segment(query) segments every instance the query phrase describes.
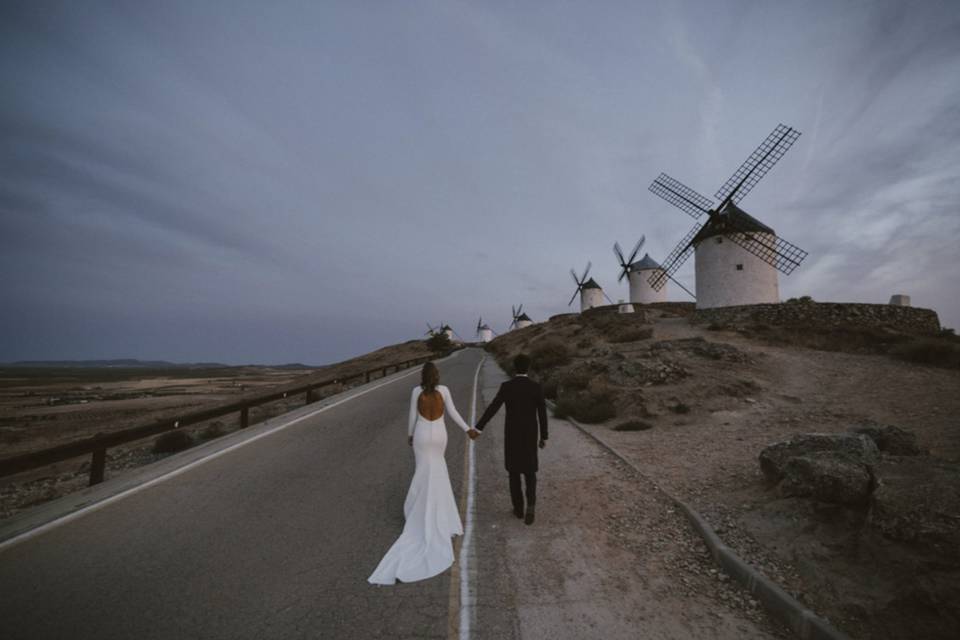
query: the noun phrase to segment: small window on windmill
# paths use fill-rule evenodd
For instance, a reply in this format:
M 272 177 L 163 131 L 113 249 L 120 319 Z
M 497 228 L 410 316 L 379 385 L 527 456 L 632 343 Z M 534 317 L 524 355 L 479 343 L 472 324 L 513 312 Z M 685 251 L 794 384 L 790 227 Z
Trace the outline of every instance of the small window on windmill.
M 741 271 L 743 270 L 743 264 L 736 264 L 736 270 Z

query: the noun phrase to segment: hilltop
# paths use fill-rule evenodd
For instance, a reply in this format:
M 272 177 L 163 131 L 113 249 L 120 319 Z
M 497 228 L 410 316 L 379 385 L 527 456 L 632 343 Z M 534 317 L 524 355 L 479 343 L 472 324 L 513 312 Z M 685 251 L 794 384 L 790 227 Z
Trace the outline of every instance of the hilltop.
M 570 416 L 629 456 L 653 482 L 697 508 L 730 546 L 813 609 L 856 637 L 944 637 L 960 620 L 960 433 L 956 420 L 960 407 L 957 339 L 920 310 L 893 312 L 911 321 L 891 324 L 853 320 L 824 325 L 814 319 L 839 313 L 876 319 L 889 312 L 880 305 L 822 306 L 808 300 L 795 309 L 804 322 L 774 324 L 768 312 L 760 322 L 751 313 L 703 314 L 681 303 L 638 306 L 638 314 L 617 314 L 600 310 L 557 316 L 549 321 L 500 336 L 487 347 L 508 371 L 513 355 L 523 350 L 531 354 L 547 395 L 555 400 L 557 416 Z M 868 468 L 872 493 L 850 503 L 830 494 L 832 477 L 814 498 L 770 482 L 760 468 L 759 457 L 766 447 L 814 432 L 841 440 L 857 428 L 881 433 L 886 425 L 896 425 L 912 445 L 909 456 L 881 448 Z M 776 313 L 792 313 L 785 304 Z

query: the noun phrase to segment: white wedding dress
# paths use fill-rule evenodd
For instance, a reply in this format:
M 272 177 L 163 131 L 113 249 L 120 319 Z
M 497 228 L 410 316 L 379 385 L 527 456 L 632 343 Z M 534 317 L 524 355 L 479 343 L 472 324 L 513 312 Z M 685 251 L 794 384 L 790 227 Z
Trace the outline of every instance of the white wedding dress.
M 443 415 L 432 421 L 419 414 L 418 401 L 423 388 L 419 386 L 412 391 L 407 435 L 412 435 L 415 458 L 415 472 L 404 503 L 405 526 L 400 536 L 386 554 L 368 580 L 372 584 L 392 585 L 398 580 L 406 583 L 437 576 L 451 566 L 454 560 L 451 536 L 463 534 L 462 523 L 452 490 L 444 455 L 447 442 L 446 428 Z M 448 388 L 438 384 L 437 389 L 443 400 L 444 414 L 449 415 L 466 432 L 470 428 L 456 410 Z

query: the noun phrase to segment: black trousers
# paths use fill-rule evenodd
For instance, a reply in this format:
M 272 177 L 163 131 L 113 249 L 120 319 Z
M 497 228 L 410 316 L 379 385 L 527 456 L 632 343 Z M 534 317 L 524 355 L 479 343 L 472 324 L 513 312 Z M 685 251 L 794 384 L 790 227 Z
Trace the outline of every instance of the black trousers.
M 515 508 L 522 509 L 524 504 L 524 496 L 521 487 L 521 474 L 524 477 L 526 489 L 526 502 L 528 506 L 534 506 L 536 503 L 536 485 L 537 481 L 535 472 L 526 472 L 522 474 L 518 472 L 510 472 L 509 476 L 510 490 L 512 503 Z

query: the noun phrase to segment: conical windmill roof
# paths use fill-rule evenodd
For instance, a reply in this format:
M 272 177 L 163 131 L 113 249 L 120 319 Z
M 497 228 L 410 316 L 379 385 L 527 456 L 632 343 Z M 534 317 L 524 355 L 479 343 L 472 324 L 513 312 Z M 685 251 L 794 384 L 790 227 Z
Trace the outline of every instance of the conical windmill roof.
M 517 321 L 531 321 L 532 323 L 532 319 L 525 313 L 524 313 L 517 317 Z
M 629 269 L 632 271 L 637 271 L 647 269 L 659 269 L 660 265 L 650 257 L 647 252 L 642 259 L 631 264 Z
M 711 237 L 723 235 L 732 232 L 725 217 L 730 216 L 736 224 L 735 227 L 737 231 L 768 233 L 775 236 L 775 231 L 747 213 L 731 202 L 725 207 L 723 215 L 713 215 L 689 243 L 695 246 L 704 240 Z
M 582 285 L 582 289 L 603 289 L 592 277 Z

